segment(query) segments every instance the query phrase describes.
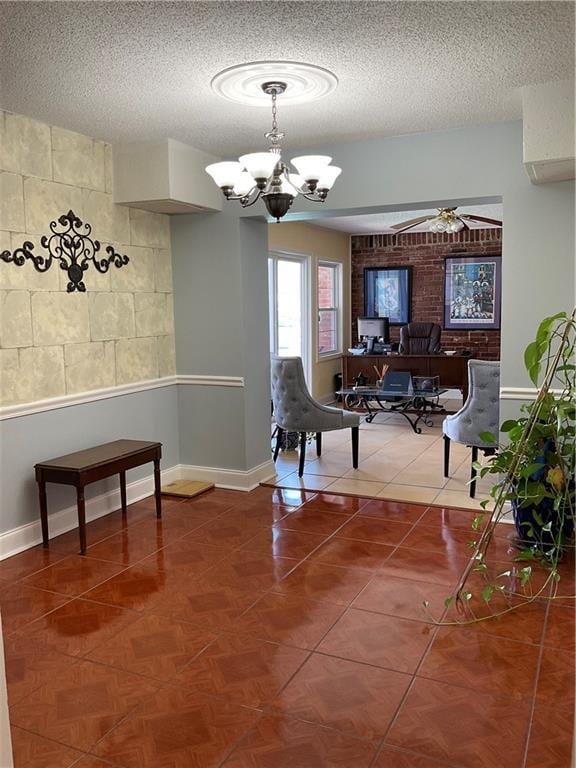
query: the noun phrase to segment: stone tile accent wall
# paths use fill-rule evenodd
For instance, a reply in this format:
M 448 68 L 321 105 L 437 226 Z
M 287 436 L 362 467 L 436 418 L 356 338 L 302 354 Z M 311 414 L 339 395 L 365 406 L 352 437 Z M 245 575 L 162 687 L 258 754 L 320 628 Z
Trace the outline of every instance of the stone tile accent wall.
M 171 375 L 175 372 L 175 354 L 169 217 L 116 205 L 112 202 L 112 174 L 111 145 L 24 117 L 0 111 L 0 250 L 13 250 L 26 241 L 33 242 L 37 253 L 41 253 L 40 236 L 49 232 L 49 223 L 70 209 L 92 226 L 93 236 L 105 246 L 109 244 L 130 257 L 129 265 L 102 275 L 90 266 L 86 276 L 87 293 L 81 294 L 66 293 L 67 274 L 54 263 L 48 273 L 38 273 L 30 262 L 21 268 L 0 262 L 0 405 L 11 405 Z
M 443 324 L 444 261 L 447 256 L 476 255 L 501 255 L 502 229 L 491 228 L 459 232 L 455 235 L 437 234 L 429 232 L 407 233 L 398 237 L 389 234 L 352 236 L 351 241 L 352 275 L 352 337 L 356 342 L 357 330 L 357 317 L 364 315 L 364 267 L 412 266 L 412 289 L 411 320 Z M 471 350 L 476 358 L 497 360 L 500 356 L 500 331 L 470 330 L 442 330 L 442 345 L 444 349 Z M 391 341 L 399 341 L 399 327 L 390 327 Z

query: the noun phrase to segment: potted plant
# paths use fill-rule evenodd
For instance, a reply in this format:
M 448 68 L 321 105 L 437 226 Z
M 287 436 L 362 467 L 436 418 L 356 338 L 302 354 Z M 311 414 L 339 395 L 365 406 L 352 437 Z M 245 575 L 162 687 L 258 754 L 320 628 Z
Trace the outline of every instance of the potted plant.
M 491 475 L 497 478 L 490 492 L 492 499 L 492 512 L 486 511 L 491 500 L 480 503 L 484 510 L 475 519 L 472 527 L 481 532 L 477 541 L 473 542 L 474 554 L 458 586 L 455 596 L 460 603 L 470 602 L 473 596 L 468 585 L 472 572 L 483 573 L 482 600 L 487 603 L 497 593 L 514 592 L 510 587 L 510 570 L 492 577 L 485 559 L 498 524 L 511 508 L 517 532 L 514 579 L 524 587 L 530 581 L 537 565 L 547 571 L 545 579 L 540 579 L 535 598 L 551 586 L 555 590 L 561 575 L 559 565 L 572 546 L 576 512 L 574 475 L 576 467 L 575 451 L 576 401 L 576 310 L 570 315 L 563 312 L 542 320 L 535 339 L 525 350 L 524 361 L 531 380 L 538 390 L 534 400 L 521 406 L 519 417 L 504 422 L 500 428 L 504 438 L 499 445 L 496 436 L 486 433 L 481 435 L 483 441 L 495 443 L 496 452 L 486 464 L 476 464 L 480 477 Z

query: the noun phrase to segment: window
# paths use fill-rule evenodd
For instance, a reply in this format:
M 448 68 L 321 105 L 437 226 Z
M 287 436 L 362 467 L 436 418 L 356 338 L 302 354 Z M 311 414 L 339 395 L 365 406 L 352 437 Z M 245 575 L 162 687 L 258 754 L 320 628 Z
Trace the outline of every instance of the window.
M 302 358 L 306 378 L 309 379 L 309 354 L 310 344 L 308 270 L 309 258 L 304 255 L 280 253 L 270 253 L 269 259 L 270 354 L 282 356 L 298 356 Z
M 317 280 L 318 284 L 318 357 L 342 353 L 341 344 L 341 263 L 320 262 L 318 266 Z

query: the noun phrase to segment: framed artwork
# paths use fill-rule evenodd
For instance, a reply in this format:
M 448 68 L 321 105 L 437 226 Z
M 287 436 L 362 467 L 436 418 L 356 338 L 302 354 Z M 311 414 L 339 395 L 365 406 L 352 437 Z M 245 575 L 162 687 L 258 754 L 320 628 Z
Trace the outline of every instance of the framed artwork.
M 368 317 L 388 317 L 390 325 L 404 325 L 410 321 L 411 303 L 411 267 L 371 267 L 364 269 L 364 314 Z
M 494 330 L 500 329 L 501 306 L 501 256 L 467 256 L 465 257 L 447 257 L 445 261 L 444 304 L 444 329 L 463 330 L 473 329 Z

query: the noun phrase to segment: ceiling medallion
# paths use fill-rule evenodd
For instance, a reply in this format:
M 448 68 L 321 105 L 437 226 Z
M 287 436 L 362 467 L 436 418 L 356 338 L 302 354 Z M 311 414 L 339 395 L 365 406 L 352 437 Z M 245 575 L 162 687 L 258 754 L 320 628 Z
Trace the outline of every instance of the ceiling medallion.
M 281 159 L 281 143 L 285 134 L 278 130 L 277 113 L 277 98 L 287 93 L 289 86 L 283 79 L 259 81 L 258 87 L 265 100 L 271 100 L 272 114 L 271 130 L 264 134 L 270 144 L 268 151 L 242 155 L 237 162 L 220 162 L 206 166 L 206 171 L 220 188 L 227 200 L 237 200 L 244 208 L 252 205 L 262 198 L 270 215 L 278 221 L 287 213 L 298 194 L 314 202 L 324 202 L 335 181 L 341 172 L 340 168 L 330 165 L 331 157 L 323 155 L 310 155 L 291 158 L 295 171 Z
M 262 89 L 262 84 L 266 82 L 281 82 L 286 85 L 282 100 L 283 105 L 300 104 L 319 99 L 334 91 L 339 83 L 337 77 L 327 69 L 311 64 L 288 61 L 256 61 L 233 66 L 218 73 L 211 81 L 211 87 L 219 95 L 233 102 L 254 106 L 269 106 L 267 95 Z

